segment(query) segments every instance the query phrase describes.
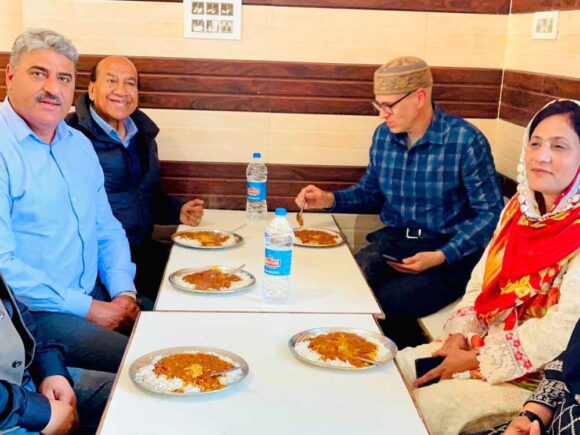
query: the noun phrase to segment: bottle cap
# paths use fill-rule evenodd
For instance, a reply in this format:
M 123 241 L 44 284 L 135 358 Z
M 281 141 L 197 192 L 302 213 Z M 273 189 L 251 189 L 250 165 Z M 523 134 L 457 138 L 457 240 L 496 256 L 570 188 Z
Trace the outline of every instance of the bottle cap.
M 275 211 L 275 216 L 286 216 L 287 214 L 287 210 L 284 208 L 276 208 Z
M 253 157 L 254 159 L 258 159 L 261 158 L 261 153 L 255 152 L 254 154 L 253 152 Z

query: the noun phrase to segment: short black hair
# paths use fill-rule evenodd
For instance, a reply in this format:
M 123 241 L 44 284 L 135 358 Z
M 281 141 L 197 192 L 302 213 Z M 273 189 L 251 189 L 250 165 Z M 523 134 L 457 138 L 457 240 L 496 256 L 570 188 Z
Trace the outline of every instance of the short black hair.
M 538 125 L 544 120 L 555 115 L 568 114 L 571 123 L 577 135 L 580 137 L 580 105 L 570 100 L 561 100 L 553 103 L 541 110 L 533 119 L 530 125 L 529 136 L 528 140 L 532 135 Z
M 90 74 L 90 79 L 89 77 L 90 82 L 96 82 L 97 78 L 97 72 L 98 66 L 100 63 L 104 58 L 100 60 L 92 67 Z M 140 78 L 139 71 L 137 71 L 137 89 L 140 90 Z

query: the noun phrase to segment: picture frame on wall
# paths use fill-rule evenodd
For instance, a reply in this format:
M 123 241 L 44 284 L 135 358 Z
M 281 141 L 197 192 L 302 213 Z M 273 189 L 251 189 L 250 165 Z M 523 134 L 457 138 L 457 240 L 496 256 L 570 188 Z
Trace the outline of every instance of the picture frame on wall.
M 184 37 L 188 38 L 205 39 L 220 39 L 241 40 L 241 28 L 242 0 L 183 0 L 184 32 Z

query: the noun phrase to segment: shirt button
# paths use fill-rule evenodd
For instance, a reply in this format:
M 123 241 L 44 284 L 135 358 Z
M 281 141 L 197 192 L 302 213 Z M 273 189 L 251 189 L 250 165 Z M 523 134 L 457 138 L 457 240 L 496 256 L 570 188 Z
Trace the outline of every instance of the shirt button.
M 21 366 L 22 362 L 23 361 L 15 361 L 12 363 L 12 367 L 15 368 L 17 368 Z
M 4 313 L 0 311 L 0 319 L 1 321 L 4 317 Z

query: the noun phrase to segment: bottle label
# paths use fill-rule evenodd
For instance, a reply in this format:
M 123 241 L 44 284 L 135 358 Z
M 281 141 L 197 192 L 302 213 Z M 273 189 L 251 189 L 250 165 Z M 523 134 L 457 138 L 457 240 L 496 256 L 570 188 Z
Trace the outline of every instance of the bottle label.
M 266 200 L 266 181 L 248 181 L 247 186 L 247 199 L 254 201 L 262 201 Z
M 264 270 L 265 274 L 273 276 L 288 276 L 291 274 L 292 254 L 292 249 L 284 250 L 275 250 L 266 248 L 265 255 L 265 261 Z

